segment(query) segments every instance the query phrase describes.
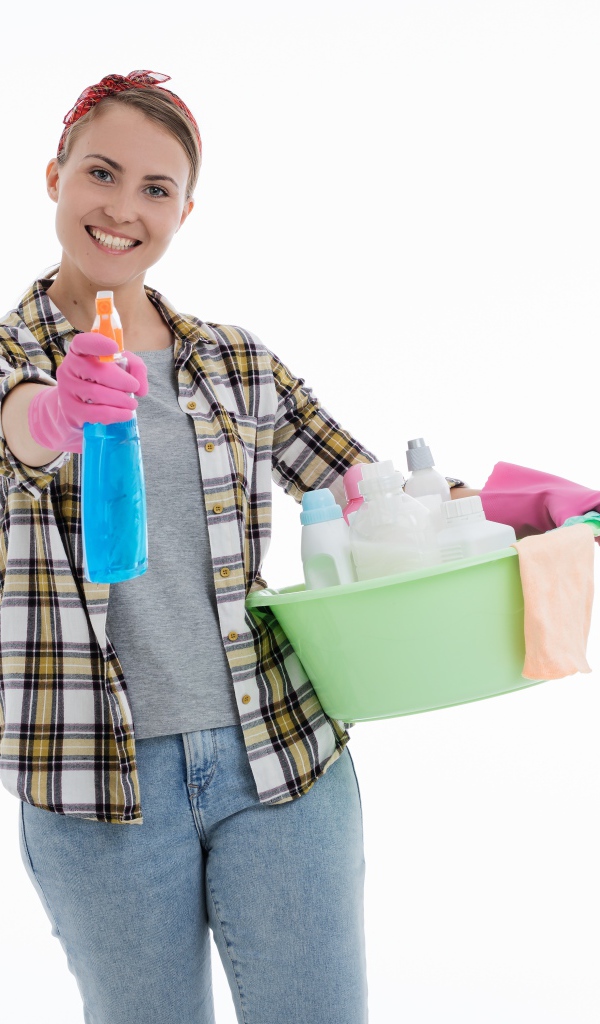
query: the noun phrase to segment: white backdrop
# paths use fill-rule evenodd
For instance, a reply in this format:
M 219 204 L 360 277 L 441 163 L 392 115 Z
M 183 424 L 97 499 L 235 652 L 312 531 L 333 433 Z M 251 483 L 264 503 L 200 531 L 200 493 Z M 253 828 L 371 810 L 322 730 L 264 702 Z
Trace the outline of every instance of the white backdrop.
M 248 327 L 311 385 L 330 411 L 366 445 L 404 470 L 406 439 L 424 434 L 442 471 L 481 487 L 497 460 L 515 461 L 600 488 L 596 403 L 600 268 L 599 3 L 589 0 L 304 0 L 301 5 L 274 0 L 121 4 L 117 22 L 103 8 L 64 1 L 4 16 L 2 115 L 4 151 L 1 167 L 4 249 L 1 305 L 8 309 L 38 272 L 60 257 L 42 175 L 59 137 L 62 118 L 83 88 L 108 73 L 141 68 L 166 72 L 200 122 L 205 152 L 195 210 L 165 259 L 146 278 L 185 312 Z M 355 726 L 351 746 L 361 785 L 366 833 L 368 965 L 372 1024 L 596 1024 L 600 1018 L 599 957 L 600 637 L 598 608 L 587 653 L 594 672 L 478 703 L 414 717 Z M 79 1024 L 83 1016 L 77 986 L 19 858 L 16 799 L 0 789 L 2 927 L 0 931 L 0 1003 L 6 1024 Z M 298 506 L 279 492 L 275 497 L 275 536 L 264 570 L 273 587 L 301 581 Z M 214 962 L 218 1024 L 234 1024 L 234 1013 L 220 964 Z

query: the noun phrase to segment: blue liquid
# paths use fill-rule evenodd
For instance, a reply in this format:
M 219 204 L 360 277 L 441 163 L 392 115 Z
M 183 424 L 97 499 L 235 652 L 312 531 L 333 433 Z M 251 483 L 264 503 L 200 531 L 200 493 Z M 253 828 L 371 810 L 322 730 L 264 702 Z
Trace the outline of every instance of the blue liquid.
M 111 583 L 130 579 L 145 573 L 148 568 L 146 499 L 142 459 L 137 420 L 134 416 L 131 420 L 108 425 L 85 423 L 83 433 L 82 503 L 82 520 L 84 569 L 86 580 L 96 583 Z

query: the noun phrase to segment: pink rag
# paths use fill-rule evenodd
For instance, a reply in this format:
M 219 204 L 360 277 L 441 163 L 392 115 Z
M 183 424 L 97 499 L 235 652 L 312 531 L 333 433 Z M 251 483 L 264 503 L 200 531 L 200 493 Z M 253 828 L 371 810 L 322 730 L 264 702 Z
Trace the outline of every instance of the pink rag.
M 560 477 L 511 463 L 499 462 L 495 466 L 480 495 L 487 520 L 512 525 L 518 538 L 547 531 L 561 526 L 569 518 L 600 510 L 600 491 L 595 491 Z
M 562 678 L 577 672 L 588 673 L 592 671 L 586 659 L 586 646 L 590 628 L 594 586 L 594 539 L 592 531 L 586 523 L 580 523 L 560 529 L 551 530 L 542 536 L 528 536 L 512 545 L 517 549 L 524 600 L 524 623 L 526 655 L 522 676 L 527 679 L 546 680 Z

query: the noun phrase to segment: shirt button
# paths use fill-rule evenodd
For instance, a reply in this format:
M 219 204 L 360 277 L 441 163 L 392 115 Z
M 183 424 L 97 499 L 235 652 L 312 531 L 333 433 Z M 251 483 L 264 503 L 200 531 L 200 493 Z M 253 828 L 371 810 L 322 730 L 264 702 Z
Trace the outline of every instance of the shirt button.
M 194 401 L 188 401 L 187 406 L 188 409 L 193 410 L 196 408 L 196 402 Z
M 223 511 L 223 506 L 220 504 L 215 504 L 213 507 L 213 513 L 217 515 L 221 514 Z
M 226 578 L 230 576 L 231 570 L 227 567 L 222 567 L 220 571 L 220 575 L 224 578 Z
M 212 452 L 213 451 L 215 446 L 213 442 L 207 442 L 205 446 L 205 450 L 208 452 Z
M 234 642 L 238 639 L 238 634 L 237 632 L 233 630 L 229 632 L 228 637 L 229 641 Z
M 242 703 L 244 704 L 248 704 L 251 700 L 251 699 L 250 695 L 246 694 L 245 693 L 242 697 Z

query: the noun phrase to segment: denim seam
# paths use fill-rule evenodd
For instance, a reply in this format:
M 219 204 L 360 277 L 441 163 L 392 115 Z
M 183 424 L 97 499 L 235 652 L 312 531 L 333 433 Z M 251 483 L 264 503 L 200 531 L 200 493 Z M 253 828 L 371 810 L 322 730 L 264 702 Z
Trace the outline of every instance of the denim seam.
M 231 945 L 227 938 L 219 912 L 212 887 L 207 876 L 206 879 L 206 888 L 209 895 L 214 909 L 216 919 L 219 923 L 222 937 L 224 941 L 231 966 L 233 972 L 236 980 L 240 1011 L 242 1015 L 243 1024 L 249 1024 L 244 1007 L 240 980 L 237 969 L 230 951 Z
M 59 939 L 62 944 L 62 938 L 55 915 L 51 908 L 38 876 L 33 866 L 32 860 L 25 834 L 23 805 L 25 801 L 21 800 L 19 819 L 19 824 L 23 846 L 33 878 L 41 896 L 42 900 L 45 905 L 47 914 Z
M 196 788 L 198 792 L 202 792 L 206 790 L 211 783 L 216 771 L 217 765 L 217 754 L 215 734 L 215 729 L 205 730 L 210 732 L 210 737 L 212 749 L 212 759 L 207 778 L 203 779 L 201 783 L 188 783 L 188 785 L 192 785 Z M 190 775 L 192 767 L 191 758 L 188 760 L 187 754 L 190 749 L 189 742 L 186 737 L 184 746 L 186 757 L 187 774 Z

